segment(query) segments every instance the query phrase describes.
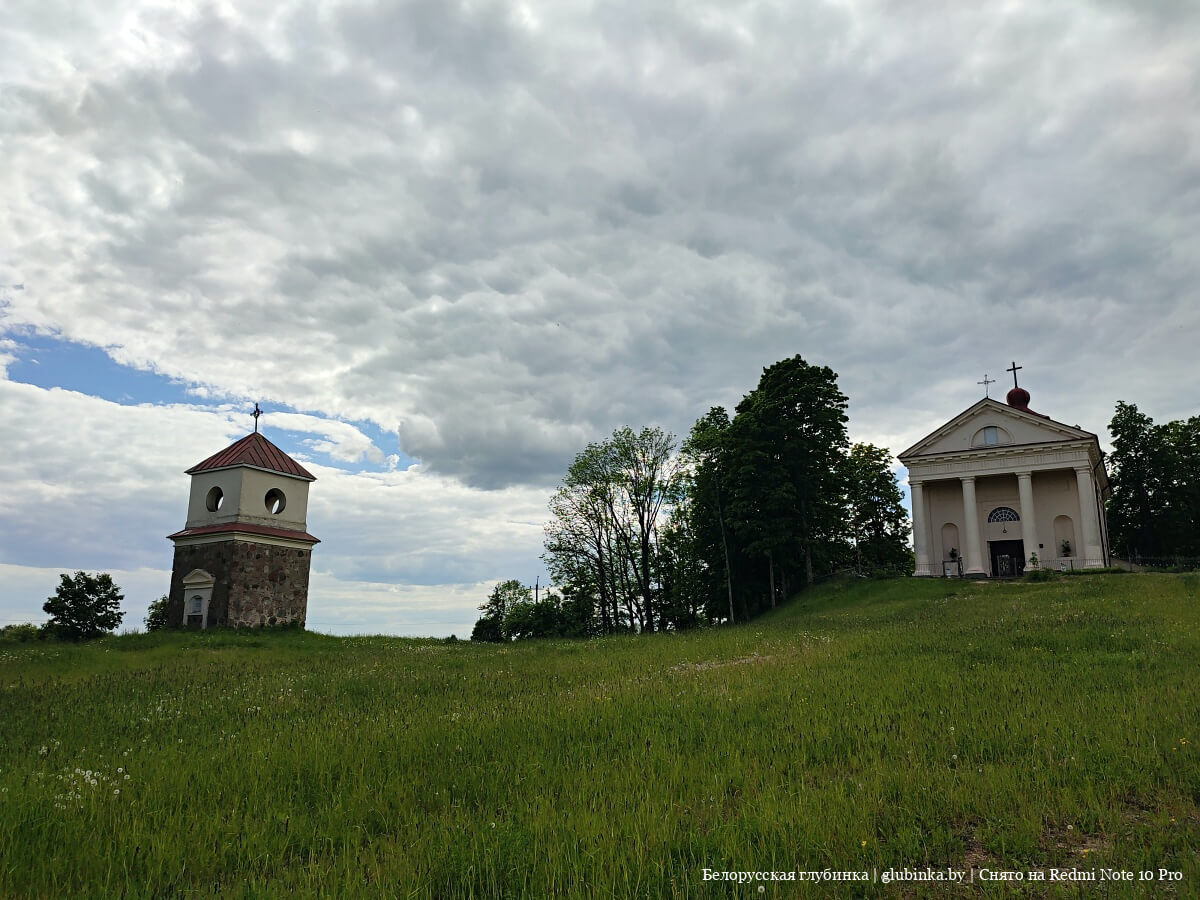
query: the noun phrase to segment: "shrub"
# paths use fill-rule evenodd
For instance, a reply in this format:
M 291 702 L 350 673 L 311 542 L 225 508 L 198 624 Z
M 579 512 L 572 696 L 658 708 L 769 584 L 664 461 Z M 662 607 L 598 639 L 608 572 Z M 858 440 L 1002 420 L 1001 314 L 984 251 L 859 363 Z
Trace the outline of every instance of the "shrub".
M 24 643 L 42 639 L 44 635 L 41 627 L 31 623 L 11 624 L 0 629 L 0 641 Z
M 42 609 L 51 616 L 46 626 L 46 631 L 62 640 L 81 641 L 107 634 L 120 625 L 123 615 L 119 608 L 124 596 L 106 572 L 93 576 L 79 570 L 73 577 L 63 573 L 54 597 L 48 598 Z
M 1035 582 L 1046 582 L 1054 579 L 1056 573 L 1052 569 L 1038 567 L 1027 569 L 1025 573 L 1025 580 Z
M 499 618 L 493 615 L 484 615 L 475 623 L 470 640 L 478 642 L 500 643 L 506 640 L 503 630 L 503 623 Z
M 153 632 L 167 628 L 167 608 L 169 601 L 169 595 L 164 595 L 158 599 L 153 601 L 149 605 L 147 614 L 144 620 L 144 624 L 147 632 Z

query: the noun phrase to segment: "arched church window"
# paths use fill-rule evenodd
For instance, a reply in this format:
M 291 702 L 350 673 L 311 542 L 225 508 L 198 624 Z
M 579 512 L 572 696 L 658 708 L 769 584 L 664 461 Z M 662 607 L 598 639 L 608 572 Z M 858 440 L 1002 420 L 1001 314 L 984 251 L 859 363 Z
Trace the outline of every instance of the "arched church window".
M 1019 521 L 1019 517 L 1015 510 L 1008 507 L 996 507 L 988 516 L 988 523 L 1013 522 Z
M 1012 437 L 1007 430 L 1002 427 L 989 425 L 978 430 L 973 437 L 971 443 L 972 447 L 989 447 L 1014 443 Z

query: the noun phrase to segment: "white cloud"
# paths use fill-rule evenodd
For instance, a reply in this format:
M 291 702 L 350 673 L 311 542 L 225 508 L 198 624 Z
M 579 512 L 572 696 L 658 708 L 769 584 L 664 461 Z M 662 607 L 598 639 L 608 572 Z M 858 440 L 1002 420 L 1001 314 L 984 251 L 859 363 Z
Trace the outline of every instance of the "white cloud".
M 658 424 L 681 434 L 713 404 L 734 405 L 766 365 L 797 353 L 836 370 L 851 401 L 851 436 L 899 450 L 976 400 L 979 379 L 1018 358 L 1035 409 L 1101 433 L 1117 400 L 1135 401 L 1158 420 L 1196 412 L 1184 385 L 1197 382 L 1200 258 L 1197 163 L 1200 6 L 1179 3 L 959 4 L 867 0 L 842 4 L 491 2 L 163 4 L 123 0 L 71 10 L 56 1 L 8 13 L 9 50 L 0 59 L 0 132 L 3 142 L 0 284 L 25 284 L 5 294 L 0 329 L 30 329 L 105 348 L 117 361 L 175 378 L 202 400 L 256 399 L 289 407 L 314 456 L 387 468 L 401 457 L 371 438 L 377 427 L 421 466 L 349 483 L 361 513 L 337 513 L 368 551 L 330 559 L 331 571 L 471 584 L 507 575 L 489 548 L 530 546 L 490 519 L 547 491 L 580 447 L 622 425 Z M 16 543 L 39 559 L 57 547 L 101 557 L 88 524 L 125 519 L 121 490 L 137 490 L 106 455 L 79 460 L 89 479 L 62 486 L 38 466 L 47 438 L 32 433 L 11 465 L 30 496 L 71 522 L 55 540 L 23 532 Z M 154 457 L 160 478 L 179 480 L 177 456 L 202 458 L 238 429 L 178 408 L 164 415 L 188 435 Z M 435 539 L 391 548 L 392 501 Z M 148 431 L 85 419 L 83 428 Z M 118 553 L 141 566 L 158 550 Z M 456 516 L 469 525 L 455 553 Z M 18 391 L 3 400 L 28 413 Z
M 273 428 L 304 433 L 314 433 L 320 435 L 322 439 L 308 439 L 303 442 L 314 451 L 326 454 L 335 460 L 352 463 L 364 460 L 378 464 L 383 463 L 385 458 L 381 449 L 375 445 L 369 437 L 350 424 L 309 415 L 281 412 L 273 412 L 270 417 L 270 423 Z
M 40 607 L 65 570 L 110 571 L 126 589 L 128 604 L 140 622 L 148 602 L 167 592 L 173 550 L 164 536 L 184 526 L 190 480 L 182 471 L 244 434 L 245 413 L 223 407 L 125 406 L 82 394 L 0 380 L 0 414 L 9 427 L 0 431 L 0 531 L 6 538 L 0 548 L 4 577 L 0 597 L 0 619 L 40 617 Z M 357 473 L 306 461 L 317 480 L 310 492 L 307 527 L 323 541 L 314 548 L 310 616 L 324 629 L 367 628 L 408 633 L 469 632 L 474 610 L 497 579 L 538 576 L 546 492 L 533 487 L 483 491 L 412 465 L 407 470 Z M 274 412 L 271 421 L 293 430 L 332 434 L 353 445 L 358 433 L 353 427 Z

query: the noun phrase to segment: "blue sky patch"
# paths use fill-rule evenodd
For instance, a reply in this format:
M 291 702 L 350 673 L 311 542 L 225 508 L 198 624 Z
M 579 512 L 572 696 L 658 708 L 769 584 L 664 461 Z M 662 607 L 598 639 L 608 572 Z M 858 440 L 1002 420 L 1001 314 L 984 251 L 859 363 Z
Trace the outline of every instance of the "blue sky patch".
M 202 408 L 210 406 L 189 393 L 189 383 L 153 372 L 121 365 L 100 348 L 45 335 L 13 334 L 5 335 L 15 342 L 14 361 L 7 366 L 8 380 L 47 389 L 58 388 L 77 392 L 123 405 L 156 404 L 179 404 Z M 311 443 L 325 440 L 324 436 L 308 432 L 271 428 L 272 411 L 302 413 L 327 418 L 319 414 L 283 405 L 264 403 L 261 431 L 289 455 L 299 456 L 348 472 L 389 470 L 388 456 L 398 456 L 396 468 L 403 471 L 416 461 L 401 451 L 396 434 L 369 422 L 340 420 L 364 433 L 383 454 L 383 461 L 372 460 L 365 455 L 354 461 L 340 460 L 312 448 Z
M 8 366 L 8 380 L 46 388 L 60 388 L 86 394 L 125 405 L 144 403 L 174 403 L 195 404 L 195 398 L 187 393 L 187 384 L 152 372 L 131 368 L 117 363 L 102 349 L 48 336 L 9 334 L 15 345 L 15 361 Z

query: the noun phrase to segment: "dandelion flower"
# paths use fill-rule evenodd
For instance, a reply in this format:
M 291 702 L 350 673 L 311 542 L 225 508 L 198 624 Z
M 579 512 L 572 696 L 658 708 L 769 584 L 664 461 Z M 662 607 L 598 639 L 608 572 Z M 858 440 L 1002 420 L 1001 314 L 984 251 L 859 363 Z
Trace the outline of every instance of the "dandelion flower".
M 120 792 L 120 790 L 115 788 L 113 792 L 114 796 L 119 796 Z

